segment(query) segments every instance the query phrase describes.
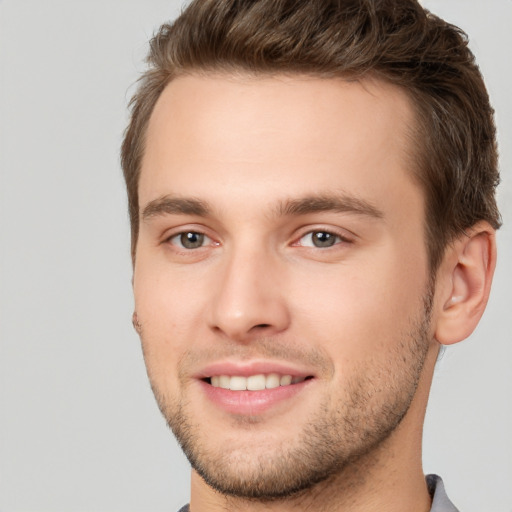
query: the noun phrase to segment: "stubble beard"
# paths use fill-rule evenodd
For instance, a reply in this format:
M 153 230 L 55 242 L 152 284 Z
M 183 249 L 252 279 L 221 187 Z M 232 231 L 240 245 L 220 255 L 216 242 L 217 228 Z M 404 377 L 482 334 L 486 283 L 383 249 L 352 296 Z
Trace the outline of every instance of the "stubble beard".
M 332 478 L 341 478 L 362 461 L 368 465 L 372 455 L 396 429 L 408 411 L 416 391 L 429 348 L 429 329 L 433 294 L 429 292 L 424 298 L 424 309 L 418 320 L 412 322 L 408 333 L 404 334 L 388 360 L 381 362 L 370 361 L 354 372 L 351 380 L 346 383 L 346 391 L 336 399 L 331 396 L 324 397 L 314 413 L 303 422 L 304 426 L 300 435 L 295 440 L 284 439 L 277 444 L 263 443 L 259 450 L 246 448 L 227 441 L 221 447 L 213 448 L 208 443 L 208 423 L 193 422 L 188 412 L 189 405 L 186 399 L 170 400 L 151 383 L 159 407 L 193 468 L 209 486 L 227 497 L 271 501 L 293 498 Z M 245 420 L 246 434 L 250 437 L 251 418 L 240 419 L 240 426 Z M 371 379 L 378 376 L 375 383 Z

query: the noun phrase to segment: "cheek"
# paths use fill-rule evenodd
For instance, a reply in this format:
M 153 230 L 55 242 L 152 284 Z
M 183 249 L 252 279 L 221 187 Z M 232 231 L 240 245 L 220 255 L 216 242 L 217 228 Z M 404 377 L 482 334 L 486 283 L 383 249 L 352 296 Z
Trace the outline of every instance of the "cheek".
M 373 262 L 373 266 L 366 265 L 336 268 L 324 273 L 316 272 L 314 279 L 302 278 L 291 292 L 293 315 L 302 339 L 320 343 L 340 364 L 353 366 L 356 361 L 363 361 L 377 353 L 388 351 L 398 344 L 402 338 L 410 332 L 411 322 L 419 316 L 423 309 L 423 291 L 424 275 L 418 268 L 415 272 L 403 272 L 399 261 L 394 265 L 379 265 Z
M 136 270 L 134 276 L 134 286 L 135 308 L 142 327 L 142 340 L 146 361 L 154 367 L 159 366 L 163 367 L 173 365 L 181 353 L 190 347 L 192 330 L 197 333 L 200 324 L 199 320 L 203 315 L 203 308 L 200 303 L 201 291 L 200 281 L 180 278 L 178 274 L 171 274 L 165 269 L 158 269 L 157 265 L 145 266 L 141 264 Z
M 137 258 L 134 274 L 134 290 L 135 306 L 140 319 L 152 325 L 160 325 L 165 328 L 179 328 L 187 318 L 195 314 L 198 305 L 198 299 L 201 295 L 206 284 L 204 272 L 200 273 L 195 265 L 193 272 L 188 264 L 181 267 L 170 265 L 164 254 L 160 252 L 156 257 L 151 251 L 141 251 Z

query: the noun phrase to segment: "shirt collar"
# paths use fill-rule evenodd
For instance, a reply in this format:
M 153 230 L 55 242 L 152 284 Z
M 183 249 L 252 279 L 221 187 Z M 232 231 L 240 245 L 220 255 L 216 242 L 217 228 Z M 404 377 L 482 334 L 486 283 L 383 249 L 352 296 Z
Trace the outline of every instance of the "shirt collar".
M 459 512 L 458 510 L 449 499 L 446 493 L 444 485 L 442 480 L 439 476 L 435 475 L 428 475 L 426 478 L 428 489 L 432 497 L 432 505 L 431 512 Z

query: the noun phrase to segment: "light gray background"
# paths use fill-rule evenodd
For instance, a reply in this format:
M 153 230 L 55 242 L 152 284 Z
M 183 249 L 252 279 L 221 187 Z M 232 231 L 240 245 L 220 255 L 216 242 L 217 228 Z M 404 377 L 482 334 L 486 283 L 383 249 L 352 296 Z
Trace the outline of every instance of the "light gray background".
M 145 376 L 139 343 L 129 323 L 132 309 L 128 228 L 125 197 L 118 160 L 118 148 L 127 118 L 126 105 L 143 62 L 147 41 L 160 23 L 175 16 L 182 1 L 144 0 L 2 0 L 0 8 L 0 511 L 89 511 L 175 511 L 188 500 L 189 467 L 159 414 Z M 503 181 L 499 196 L 505 224 L 499 235 L 500 257 L 492 298 L 481 325 L 471 339 L 448 350 L 437 370 L 425 431 L 425 470 L 443 475 L 451 497 L 463 512 L 512 512 L 512 307 L 512 103 L 511 96 L 512 0 L 425 0 L 426 7 L 466 29 L 487 81 L 497 115 L 500 138 Z

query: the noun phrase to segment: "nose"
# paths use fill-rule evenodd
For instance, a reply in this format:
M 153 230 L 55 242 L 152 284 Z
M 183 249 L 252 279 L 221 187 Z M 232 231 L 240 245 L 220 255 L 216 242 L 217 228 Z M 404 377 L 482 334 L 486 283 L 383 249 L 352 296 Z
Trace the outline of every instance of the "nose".
M 286 330 L 290 322 L 290 315 L 287 303 L 282 270 L 276 258 L 262 250 L 236 250 L 222 263 L 222 268 L 217 277 L 217 291 L 211 295 L 210 327 L 215 331 L 235 341 L 246 342 L 257 337 L 271 336 Z

